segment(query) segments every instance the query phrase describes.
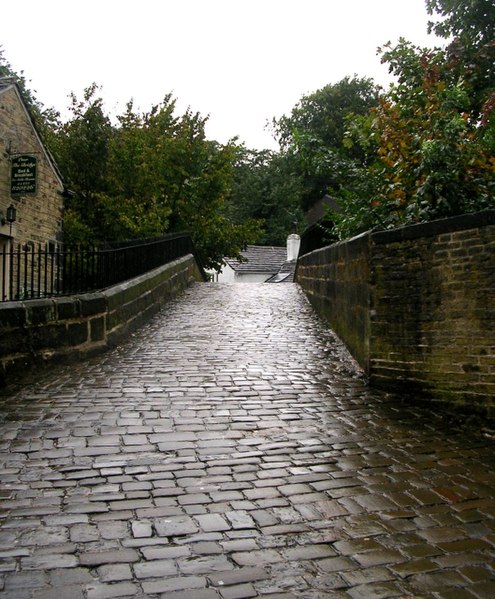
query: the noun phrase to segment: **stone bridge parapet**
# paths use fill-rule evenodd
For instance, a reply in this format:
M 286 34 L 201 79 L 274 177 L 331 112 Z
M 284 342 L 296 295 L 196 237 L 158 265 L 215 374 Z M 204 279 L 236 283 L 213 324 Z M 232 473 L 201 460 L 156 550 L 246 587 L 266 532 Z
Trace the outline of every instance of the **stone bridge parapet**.
M 366 371 L 372 385 L 468 407 L 477 411 L 492 413 L 495 406 L 495 209 L 388 231 L 376 231 L 311 252 L 299 258 L 296 277 L 314 307 L 331 325 Z
M 203 280 L 193 255 L 189 255 L 135 278 L 102 291 L 74 296 L 0 303 L 0 384 L 6 382 L 7 377 L 21 375 L 28 367 L 49 361 L 83 357 L 116 345 L 131 332 L 140 326 L 159 310 L 161 306 L 174 297 L 193 282 Z

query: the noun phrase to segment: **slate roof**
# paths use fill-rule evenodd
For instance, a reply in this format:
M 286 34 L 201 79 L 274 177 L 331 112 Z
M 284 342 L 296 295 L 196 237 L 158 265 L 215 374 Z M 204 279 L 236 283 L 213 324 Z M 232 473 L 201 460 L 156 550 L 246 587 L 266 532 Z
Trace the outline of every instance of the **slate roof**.
M 337 201 L 332 197 L 328 195 L 324 195 L 321 199 L 317 200 L 305 213 L 305 218 L 308 228 L 323 220 L 327 213 L 327 208 L 339 213 L 342 212 L 342 209 Z
M 280 283 L 293 282 L 294 278 L 296 265 L 296 260 L 292 261 L 286 261 L 282 266 L 278 272 L 274 275 L 267 279 L 266 283 Z
M 240 261 L 236 259 L 228 258 L 225 259 L 228 265 L 234 270 L 239 273 L 259 273 L 276 274 L 287 260 L 287 249 L 284 247 L 260 246 L 248 245 L 245 250 L 240 253 L 246 261 Z

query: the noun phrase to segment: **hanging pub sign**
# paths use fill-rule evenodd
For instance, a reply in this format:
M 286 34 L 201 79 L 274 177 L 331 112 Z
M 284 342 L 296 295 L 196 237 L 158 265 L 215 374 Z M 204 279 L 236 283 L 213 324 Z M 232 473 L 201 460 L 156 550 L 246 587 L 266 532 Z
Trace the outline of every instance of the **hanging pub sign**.
M 15 195 L 36 194 L 37 165 L 37 159 L 35 156 L 24 154 L 13 156 L 11 160 L 11 195 Z

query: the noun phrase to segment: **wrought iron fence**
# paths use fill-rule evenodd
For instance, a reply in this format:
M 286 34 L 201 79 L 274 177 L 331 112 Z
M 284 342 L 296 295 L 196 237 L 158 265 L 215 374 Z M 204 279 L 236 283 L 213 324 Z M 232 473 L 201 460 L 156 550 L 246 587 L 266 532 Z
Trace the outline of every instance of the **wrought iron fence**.
M 8 243 L 0 248 L 0 301 L 22 300 L 54 296 L 68 295 L 102 289 L 137 276 L 188 254 L 196 254 L 190 234 L 180 233 L 158 238 L 110 244 L 108 243 L 90 246 L 66 247 L 52 243 L 35 245 L 30 243 L 24 245 Z

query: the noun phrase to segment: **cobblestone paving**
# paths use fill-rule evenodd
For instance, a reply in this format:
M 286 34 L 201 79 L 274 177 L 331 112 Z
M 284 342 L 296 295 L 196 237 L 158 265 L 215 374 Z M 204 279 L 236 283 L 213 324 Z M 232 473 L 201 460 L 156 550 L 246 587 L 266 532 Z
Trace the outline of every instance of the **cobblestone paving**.
M 367 389 L 338 340 L 314 316 L 297 285 L 227 285 L 197 284 L 121 347 L 76 366 L 51 368 L 20 389 L 5 390 L 1 398 L 0 461 L 2 511 L 0 522 L 0 598 L 104 599 L 126 597 L 181 599 L 433 597 L 454 599 L 495 597 L 494 519 L 495 515 L 494 443 L 474 430 L 450 430 L 424 408 L 402 406 L 398 400 Z

